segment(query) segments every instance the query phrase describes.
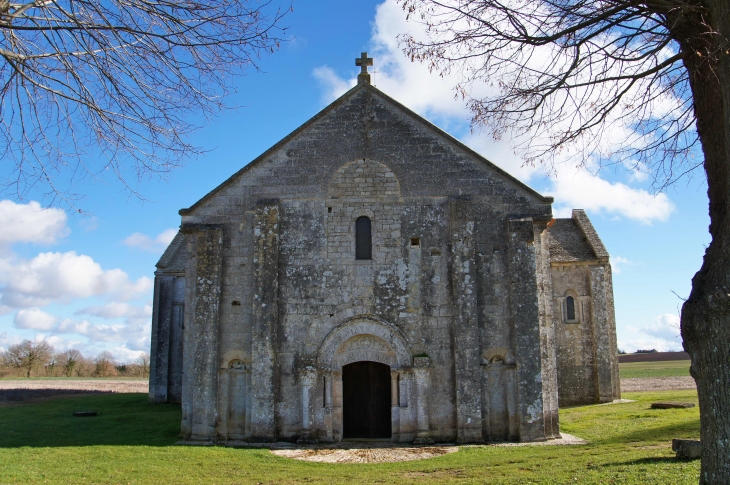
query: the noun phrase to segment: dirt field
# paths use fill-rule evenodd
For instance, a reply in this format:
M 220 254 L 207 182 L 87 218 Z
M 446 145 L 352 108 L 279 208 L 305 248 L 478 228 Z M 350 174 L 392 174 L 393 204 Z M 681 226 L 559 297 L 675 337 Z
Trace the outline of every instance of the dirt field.
M 4 380 L 0 379 L 0 390 L 11 390 L 30 389 L 37 390 L 41 389 L 56 390 L 68 390 L 129 393 L 148 393 L 148 381 L 144 380 L 85 379 L 71 379 L 67 380 L 63 379 L 15 380 Z
M 621 379 L 621 388 L 622 392 L 662 391 L 663 390 L 688 390 L 697 389 L 693 378 L 689 376 L 682 376 L 680 377 L 665 377 L 643 378 L 633 378 Z
M 148 380 L 124 380 L 90 379 L 68 380 L 40 379 L 42 380 L 0 380 L 0 407 L 22 403 L 29 403 L 73 395 L 91 393 L 148 393 Z

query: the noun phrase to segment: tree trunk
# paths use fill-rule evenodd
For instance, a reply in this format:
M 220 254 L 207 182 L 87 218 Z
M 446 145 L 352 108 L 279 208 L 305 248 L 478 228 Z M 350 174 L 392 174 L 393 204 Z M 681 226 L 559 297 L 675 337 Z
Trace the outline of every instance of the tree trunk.
M 682 308 L 681 327 L 684 348 L 691 356 L 691 373 L 697 384 L 700 409 L 701 439 L 701 484 L 730 485 L 730 217 L 730 57 L 725 39 L 730 38 L 730 1 L 703 2 L 705 11 L 700 14 L 681 12 L 675 17 L 668 15 L 669 28 L 685 55 L 684 62 L 689 74 L 697 121 L 697 128 L 705 157 L 704 164 L 708 186 L 711 243 L 706 251 L 702 267 L 692 280 L 692 292 Z

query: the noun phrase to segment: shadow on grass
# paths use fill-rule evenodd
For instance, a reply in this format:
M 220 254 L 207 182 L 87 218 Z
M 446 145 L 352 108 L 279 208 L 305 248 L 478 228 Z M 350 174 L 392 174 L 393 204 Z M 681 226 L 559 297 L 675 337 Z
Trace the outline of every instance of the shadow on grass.
M 134 446 L 170 446 L 176 442 L 179 431 L 181 413 L 179 405 L 149 404 L 147 394 L 104 394 L 79 396 L 49 400 L 44 402 L 3 407 L 0 413 L 0 448 L 87 446 L 99 445 Z M 98 411 L 98 417 L 73 417 L 72 413 L 77 411 Z
M 646 458 L 642 458 L 620 462 L 607 463 L 602 465 L 604 467 L 627 466 L 640 465 L 650 465 L 671 464 L 675 464 L 679 461 L 683 461 L 673 457 L 650 457 Z
M 653 426 L 626 433 L 617 434 L 605 439 L 594 440 L 603 444 L 613 444 L 639 442 L 664 442 L 671 443 L 672 438 L 691 438 L 699 436 L 699 417 L 684 421 L 661 426 Z

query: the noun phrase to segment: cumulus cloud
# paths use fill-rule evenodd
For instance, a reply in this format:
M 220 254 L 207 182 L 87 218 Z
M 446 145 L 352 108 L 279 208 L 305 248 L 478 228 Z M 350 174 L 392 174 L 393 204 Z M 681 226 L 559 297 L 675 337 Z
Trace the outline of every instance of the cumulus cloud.
M 632 266 L 634 263 L 628 259 L 620 256 L 612 256 L 610 262 L 613 274 L 621 274 L 623 266 Z
M 370 42 L 377 72 L 371 76 L 378 88 L 418 113 L 435 121 L 448 131 L 465 131 L 471 116 L 464 102 L 456 96 L 453 87 L 463 78 L 457 70 L 442 77 L 428 72 L 428 67 L 418 62 L 412 62 L 402 52 L 397 43 L 397 35 L 407 33 L 417 38 L 424 37 L 418 24 L 407 22 L 404 13 L 394 0 L 385 0 L 377 9 Z M 618 182 L 611 182 L 586 170 L 577 170 L 570 164 L 561 164 L 550 179 L 550 187 L 546 192 L 556 198 L 555 212 L 557 216 L 570 217 L 570 208 L 581 208 L 595 212 L 632 219 L 644 224 L 667 220 L 675 206 L 665 194 L 653 195 L 646 190 Z M 521 144 L 518 138 L 495 140 L 484 134 L 471 132 L 461 138 L 463 142 L 514 176 L 527 183 L 536 176 L 545 174 L 545 167 L 524 165 L 522 160 L 514 154 L 513 144 Z M 325 101 L 329 103 L 355 84 L 357 71 L 354 67 L 347 77 L 342 77 L 328 66 L 320 66 L 312 73 L 321 84 Z M 597 148 L 604 157 L 619 143 L 642 143 L 642 139 L 621 124 L 610 124 L 601 135 Z M 644 182 L 649 174 L 644 167 L 627 162 L 630 182 Z M 474 97 L 487 96 L 493 88 L 485 83 L 472 86 Z M 594 161 L 586 160 L 587 168 L 595 170 Z
M 664 193 L 653 195 L 647 191 L 631 187 L 622 183 L 613 183 L 601 178 L 585 170 L 580 170 L 571 174 L 566 170 L 562 170 L 554 180 L 552 189 L 547 192 L 555 197 L 557 208 L 579 208 L 611 215 L 619 215 L 647 224 L 653 221 L 666 221 L 674 209 L 674 205 Z
M 629 352 L 633 352 L 637 350 L 646 350 L 655 349 L 659 351 L 682 351 L 682 342 L 680 334 L 680 317 L 674 314 L 667 314 L 656 316 L 652 322 L 644 325 L 639 328 L 630 327 L 629 330 L 634 334 L 632 339 L 620 339 L 618 343 L 619 348 Z
M 26 329 L 31 329 L 45 331 L 53 329 L 59 319 L 37 308 L 31 308 L 29 309 L 24 309 L 17 312 L 14 318 L 14 324 L 17 328 Z
M 13 257 L 0 261 L 0 291 L 2 291 L 1 304 L 17 308 L 40 307 L 55 301 L 68 302 L 74 299 L 105 295 L 124 300 L 130 300 L 150 291 L 152 287 L 152 280 L 147 277 L 142 277 L 133 282 L 122 269 L 103 270 L 100 265 L 89 256 L 76 254 L 72 251 L 64 253 L 51 252 L 38 254 L 35 258 L 27 260 Z
M 126 246 L 153 252 L 159 252 L 164 250 L 172 241 L 179 230 L 172 228 L 162 232 L 153 238 L 142 233 L 136 232 L 126 238 L 121 242 Z
M 81 309 L 76 311 L 75 314 L 80 315 L 86 315 L 95 316 L 108 319 L 117 318 L 151 318 L 152 312 L 152 308 L 150 305 L 138 306 L 123 302 L 112 302 L 102 306 L 94 306 Z
M 345 80 L 338 76 L 332 68 L 324 66 L 313 69 L 313 75 L 320 85 L 322 92 L 322 100 L 325 104 L 333 101 L 355 85 L 356 83 L 356 78 Z
M 84 336 L 93 342 L 114 342 L 122 344 L 135 350 L 149 350 L 149 335 L 151 331 L 149 320 L 130 319 L 120 323 L 102 324 L 95 323 L 87 319 L 80 320 L 72 319 L 64 319 L 58 325 L 54 332 L 61 334 L 76 334 Z
M 650 336 L 672 342 L 677 342 L 681 341 L 680 332 L 680 317 L 673 314 L 663 314 L 655 318 L 653 322 L 642 327 L 642 330 Z
M 52 244 L 64 237 L 70 232 L 66 225 L 67 219 L 65 212 L 60 209 L 54 208 L 43 209 L 37 201 L 31 201 L 26 204 L 19 204 L 9 200 L 0 200 L 0 245 L 9 245 L 20 242 L 25 242 L 47 244 Z

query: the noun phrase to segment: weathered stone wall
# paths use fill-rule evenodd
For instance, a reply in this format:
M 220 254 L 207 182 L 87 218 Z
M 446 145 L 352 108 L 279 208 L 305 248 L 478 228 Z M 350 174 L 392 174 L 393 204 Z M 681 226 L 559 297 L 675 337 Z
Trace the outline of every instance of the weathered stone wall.
M 158 270 L 155 274 L 152 325 L 149 398 L 151 402 L 161 403 L 165 402 L 178 403 L 182 400 L 183 323 L 185 306 L 185 261 L 187 257 L 183 236 L 178 233 L 158 265 Z
M 552 221 L 546 237 L 550 248 L 553 303 L 552 308 L 556 341 L 560 405 L 569 405 L 608 402 L 620 398 L 620 390 L 613 295 L 609 255 L 587 216 L 583 210 L 574 210 L 571 218 Z M 575 318 L 569 318 L 566 302 L 569 297 L 574 300 Z
M 590 267 L 584 264 L 553 264 L 552 270 L 554 324 L 556 331 L 556 346 L 558 358 L 559 401 L 561 406 L 594 403 L 597 397 L 595 348 L 594 339 L 594 324 L 592 316 L 591 291 L 589 285 Z M 567 296 L 574 297 L 576 320 L 567 321 L 565 302 Z
M 554 358 L 542 349 L 552 338 L 548 313 L 539 293 L 544 290 L 544 254 L 535 248 L 543 223 L 551 218 L 550 200 L 541 197 L 367 85 L 346 96 L 182 214 L 187 251 L 182 434 L 193 439 L 302 439 L 341 440 L 341 366 L 357 342 L 370 344 L 369 358 L 391 365 L 393 388 L 392 419 L 394 440 L 480 441 L 505 439 L 540 440 L 555 436 L 557 423 L 552 403 Z M 373 260 L 355 260 L 354 225 L 360 215 L 372 219 Z M 338 357 L 324 363 L 322 345 L 351 328 L 381 337 L 341 342 Z

